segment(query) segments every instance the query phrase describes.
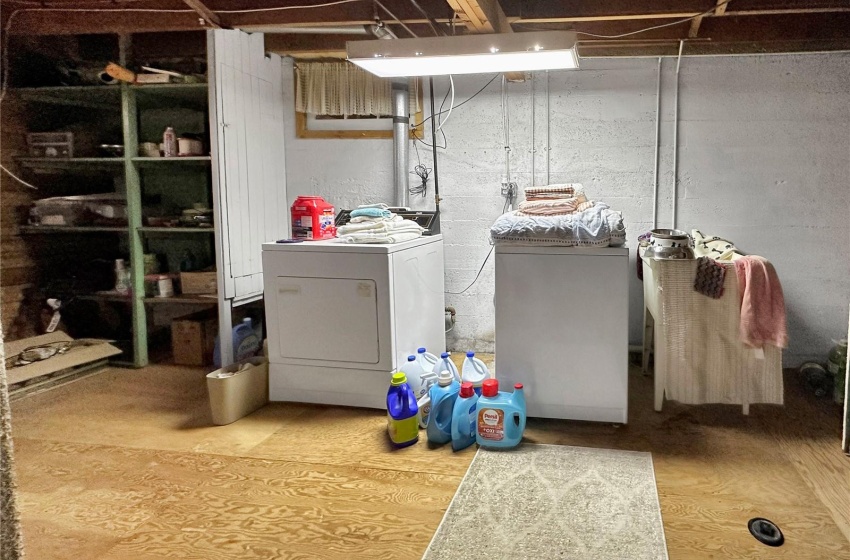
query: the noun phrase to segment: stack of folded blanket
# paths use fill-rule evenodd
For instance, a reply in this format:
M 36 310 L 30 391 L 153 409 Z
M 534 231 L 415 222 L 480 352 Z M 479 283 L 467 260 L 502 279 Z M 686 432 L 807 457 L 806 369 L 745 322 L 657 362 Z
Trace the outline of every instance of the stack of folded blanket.
M 518 205 L 518 215 L 525 216 L 551 216 L 571 214 L 584 211 L 594 206 L 594 201 L 587 201 L 582 185 L 578 184 L 558 184 L 541 187 L 533 187 L 525 189 L 526 200 Z
M 338 240 L 347 243 L 369 243 L 390 244 L 413 240 L 421 236 L 424 229 L 413 221 L 404 219 L 390 211 L 388 205 L 381 203 L 380 204 L 362 205 L 352 211 L 349 223 L 337 229 Z
M 506 213 L 497 219 L 490 230 L 492 242 L 503 244 L 519 243 L 524 244 L 579 246 L 619 246 L 625 244 L 625 230 L 621 213 L 611 210 L 605 203 L 596 203 L 588 200 L 581 184 L 557 184 L 525 189 L 526 200 L 519 205 L 518 210 Z

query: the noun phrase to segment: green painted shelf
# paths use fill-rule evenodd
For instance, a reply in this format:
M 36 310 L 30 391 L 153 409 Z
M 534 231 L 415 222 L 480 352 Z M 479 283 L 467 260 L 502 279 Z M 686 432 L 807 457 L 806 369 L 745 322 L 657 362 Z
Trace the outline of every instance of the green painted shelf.
M 170 297 L 150 297 L 144 298 L 145 304 L 162 304 L 169 303 L 173 304 L 177 303 L 182 304 L 191 304 L 218 305 L 217 296 L 206 297 L 202 296 L 184 295 L 177 295 Z
M 9 91 L 24 100 L 34 102 L 101 109 L 108 109 L 116 111 L 121 111 L 121 87 L 117 85 L 111 86 L 105 85 L 101 86 L 65 86 L 22 88 L 13 88 Z
M 151 167 L 156 166 L 181 165 L 208 165 L 211 161 L 211 156 L 179 156 L 177 157 L 133 157 L 132 161 L 141 166 L 147 166 Z
M 214 228 L 210 227 L 206 228 L 198 227 L 164 227 L 144 226 L 137 228 L 139 232 L 150 234 L 196 234 L 200 233 L 205 234 L 209 234 L 214 233 Z
M 39 225 L 24 225 L 20 227 L 21 233 L 30 234 L 51 234 L 96 233 L 100 232 L 104 233 L 126 233 L 129 231 L 128 227 L 89 226 L 61 226 Z
M 137 101 L 140 106 L 174 106 L 199 109 L 206 109 L 208 105 L 208 84 L 204 83 L 197 84 L 161 84 L 133 85 L 129 87 L 135 93 Z
M 51 169 L 74 170 L 82 171 L 94 168 L 102 169 L 105 168 L 114 168 L 123 170 L 124 158 L 108 157 L 54 158 L 43 158 L 21 157 L 14 160 L 23 167 L 33 169 Z

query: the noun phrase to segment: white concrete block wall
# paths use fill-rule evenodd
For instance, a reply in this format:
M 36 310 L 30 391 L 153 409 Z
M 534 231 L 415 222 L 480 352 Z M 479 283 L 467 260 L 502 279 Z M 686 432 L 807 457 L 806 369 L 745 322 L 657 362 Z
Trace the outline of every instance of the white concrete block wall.
M 680 95 L 678 226 L 729 237 L 747 252 L 764 255 L 775 263 L 785 287 L 791 343 L 785 359 L 791 365 L 826 354 L 831 338 L 840 337 L 850 289 L 850 54 L 824 55 L 687 58 L 682 61 Z M 550 72 L 550 182 L 583 182 L 590 197 L 624 212 L 629 245 L 635 247 L 637 236 L 651 228 L 654 159 L 657 59 L 583 60 L 581 72 Z M 449 149 L 441 150 L 438 161 L 446 267 L 447 304 L 458 310 L 458 323 L 447 339 L 451 350 L 494 350 L 493 263 L 492 255 L 474 286 L 457 296 L 474 278 L 489 251 L 488 228 L 504 207 L 499 185 L 506 169 L 499 78 L 472 101 L 455 109 L 445 127 Z M 392 143 L 388 140 L 302 140 L 294 138 L 292 87 L 288 87 L 287 181 L 290 201 L 300 194 L 322 194 L 339 208 L 381 200 L 392 201 Z M 545 73 L 537 73 L 533 83 L 508 84 L 512 178 L 521 189 L 533 183 L 545 185 L 546 147 Z M 670 226 L 672 203 L 672 154 L 674 59 L 663 63 L 659 225 Z M 630 340 L 640 343 L 643 289 L 632 273 L 630 280 Z M 466 100 L 490 79 L 489 75 L 455 77 L 456 103 Z M 428 196 L 411 198 L 412 207 L 433 208 L 433 181 L 429 181 Z M 437 105 L 447 89 L 447 78 L 436 78 Z M 421 161 L 431 167 L 430 148 L 418 144 Z M 535 120 L 533 145 L 531 125 L 532 91 Z M 411 170 L 417 159 L 415 150 L 411 150 Z

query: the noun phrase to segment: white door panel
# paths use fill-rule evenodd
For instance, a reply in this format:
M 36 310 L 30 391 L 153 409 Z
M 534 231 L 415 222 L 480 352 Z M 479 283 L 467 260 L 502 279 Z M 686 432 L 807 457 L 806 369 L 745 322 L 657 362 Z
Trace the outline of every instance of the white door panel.
M 285 189 L 283 99 L 280 56 L 265 54 L 263 36 L 230 30 L 209 31 L 211 98 L 215 99 L 215 112 L 211 110 L 212 126 L 212 156 L 218 172 L 214 174 L 217 232 L 221 239 L 217 240 L 218 263 L 225 299 L 241 299 L 253 295 L 249 290 L 261 294 L 262 278 L 261 247 L 263 242 L 285 237 L 288 227 Z
M 377 364 L 380 360 L 378 335 L 377 288 L 373 279 L 342 279 L 287 277 L 277 277 L 277 321 L 279 336 L 280 357 L 284 358 Z

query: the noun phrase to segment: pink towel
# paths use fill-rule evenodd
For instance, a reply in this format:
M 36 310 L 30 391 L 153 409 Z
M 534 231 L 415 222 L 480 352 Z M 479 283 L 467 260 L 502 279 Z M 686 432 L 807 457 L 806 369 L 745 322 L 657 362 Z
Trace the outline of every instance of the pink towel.
M 753 348 L 762 348 L 766 343 L 781 348 L 786 348 L 788 341 L 783 291 L 776 272 L 772 264 L 764 258 L 756 256 L 746 256 L 734 261 L 738 281 L 741 304 L 740 335 L 742 342 L 747 346 Z

